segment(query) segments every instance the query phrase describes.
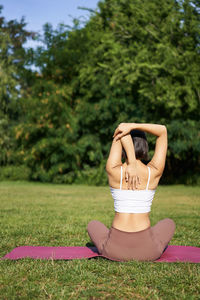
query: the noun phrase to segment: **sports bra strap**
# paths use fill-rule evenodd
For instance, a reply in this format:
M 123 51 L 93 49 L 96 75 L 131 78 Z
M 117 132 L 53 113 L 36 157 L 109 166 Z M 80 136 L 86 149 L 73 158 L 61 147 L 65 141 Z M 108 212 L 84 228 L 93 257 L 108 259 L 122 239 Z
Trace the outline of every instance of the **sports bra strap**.
M 121 167 L 121 173 L 120 186 L 120 191 L 122 188 L 122 178 L 123 174 L 122 165 Z
M 150 168 L 148 167 L 147 166 L 148 170 L 148 174 L 149 172 L 147 185 L 146 188 L 146 190 L 148 190 L 150 179 L 151 171 L 150 173 Z

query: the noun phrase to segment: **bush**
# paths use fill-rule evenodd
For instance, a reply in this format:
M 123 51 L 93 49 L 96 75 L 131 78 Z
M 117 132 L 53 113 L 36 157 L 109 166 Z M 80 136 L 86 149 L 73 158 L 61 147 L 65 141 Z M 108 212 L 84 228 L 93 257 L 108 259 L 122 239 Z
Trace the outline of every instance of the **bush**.
M 75 183 L 79 184 L 84 183 L 90 185 L 97 185 L 95 186 L 103 185 L 107 185 L 108 181 L 107 179 L 107 175 L 105 169 L 105 164 L 103 161 L 99 167 L 94 167 L 92 168 L 88 166 L 85 166 L 83 170 L 77 171 L 76 174 Z
M 28 180 L 30 179 L 31 171 L 27 166 L 21 165 L 22 166 L 7 165 L 9 166 L 1 167 L 0 170 L 0 181 L 7 180 Z

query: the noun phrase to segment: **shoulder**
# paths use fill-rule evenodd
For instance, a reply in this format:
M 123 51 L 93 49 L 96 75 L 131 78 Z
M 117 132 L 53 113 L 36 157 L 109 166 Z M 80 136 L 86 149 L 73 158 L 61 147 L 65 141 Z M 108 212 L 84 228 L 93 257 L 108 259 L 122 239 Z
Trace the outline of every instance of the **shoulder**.
M 154 190 L 155 188 L 156 190 L 156 186 L 157 187 L 159 182 L 162 175 L 158 169 L 151 164 L 151 163 L 150 161 L 147 165 L 147 166 L 149 169 L 150 175 L 149 173 L 150 177 L 150 180 L 151 184 L 150 184 Z
M 122 175 L 123 178 L 123 173 L 124 171 L 122 165 L 123 164 L 119 165 L 113 168 L 106 167 L 106 170 L 108 177 L 109 184 L 111 187 L 118 188 L 119 183 Z
M 106 171 L 108 175 L 114 176 L 118 174 L 121 169 L 123 165 L 124 164 L 120 163 L 114 167 L 109 163 L 109 159 L 106 164 Z
M 123 165 L 121 165 L 123 164 L 119 165 L 115 167 L 111 167 L 108 165 L 106 165 L 106 171 L 108 176 L 117 177 L 122 174 L 120 173 L 123 172 Z

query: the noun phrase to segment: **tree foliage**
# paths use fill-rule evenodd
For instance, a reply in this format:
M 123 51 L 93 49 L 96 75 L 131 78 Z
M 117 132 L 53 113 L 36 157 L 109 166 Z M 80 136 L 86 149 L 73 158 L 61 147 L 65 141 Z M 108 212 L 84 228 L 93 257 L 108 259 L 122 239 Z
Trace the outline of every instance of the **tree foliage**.
M 121 122 L 146 122 L 167 124 L 169 140 L 169 147 L 164 182 L 178 182 L 193 183 L 198 181 L 200 145 L 199 137 L 200 133 L 200 88 L 200 6 L 198 1 L 155 0 L 151 1 L 106 0 L 99 2 L 97 12 L 92 12 L 89 20 L 83 27 L 76 21 L 72 29 L 61 23 L 55 31 L 49 23 L 43 26 L 44 34 L 39 38 L 44 44 L 35 50 L 29 48 L 22 66 L 34 64 L 39 71 L 32 71 L 26 68 L 16 72 L 24 82 L 21 86 L 21 97 L 19 101 L 20 113 L 15 130 L 15 151 L 13 151 L 13 160 L 30 168 L 32 179 L 44 181 L 61 182 L 84 182 L 101 184 L 106 182 L 104 166 L 111 142 L 114 129 Z M 149 141 L 152 150 L 154 139 L 150 136 Z
M 20 22 L 13 20 L 7 22 L 3 16 L 0 16 L 0 165 L 6 165 L 14 162 L 12 158 L 12 152 L 14 151 L 15 143 L 13 132 L 13 128 L 16 124 L 21 111 L 20 98 L 28 84 L 29 79 L 32 75 L 32 71 L 25 69 L 29 59 L 25 49 L 24 49 L 23 45 L 29 37 L 33 38 L 34 33 L 26 31 L 24 28 L 26 25 L 23 18 Z M 0 5 L 0 15 L 3 7 Z
M 7 22 L 2 15 L 0 18 L 0 111 L 4 114 L 11 116 L 15 109 L 14 107 L 17 105 L 17 100 L 27 85 L 28 78 L 31 74 L 30 70 L 27 70 L 26 67 L 30 59 L 25 48 L 23 46 L 27 39 L 35 36 L 35 32 L 29 32 L 24 29 L 26 25 L 23 17 L 19 23 L 17 20 L 12 20 Z M 0 6 L 0 15 L 2 10 L 3 6 Z

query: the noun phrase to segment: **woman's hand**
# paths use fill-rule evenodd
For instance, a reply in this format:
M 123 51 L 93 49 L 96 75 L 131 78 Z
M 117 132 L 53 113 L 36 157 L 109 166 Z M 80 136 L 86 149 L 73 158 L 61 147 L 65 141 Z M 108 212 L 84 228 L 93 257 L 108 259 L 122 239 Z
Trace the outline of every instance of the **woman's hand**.
M 125 172 L 125 179 L 128 184 L 128 189 L 134 189 L 132 190 L 138 189 L 138 188 L 140 184 L 140 179 L 138 175 L 137 174 L 136 161 L 135 163 L 131 163 L 127 165 Z
M 133 128 L 133 123 L 120 123 L 116 129 L 113 136 L 115 138 L 116 136 L 116 140 L 117 140 L 130 133 L 130 132 Z

